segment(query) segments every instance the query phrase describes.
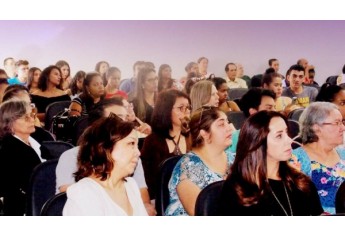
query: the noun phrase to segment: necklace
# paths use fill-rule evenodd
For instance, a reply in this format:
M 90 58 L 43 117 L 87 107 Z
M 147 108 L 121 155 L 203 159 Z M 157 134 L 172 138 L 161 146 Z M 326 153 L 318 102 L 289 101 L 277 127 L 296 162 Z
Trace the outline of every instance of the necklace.
M 271 191 L 275 199 L 283 210 L 286 216 L 289 216 L 287 212 L 279 200 L 271 187 L 270 185 L 270 187 Z M 292 206 L 291 208 L 290 200 L 288 195 L 287 190 L 285 186 L 285 184 L 283 181 L 283 185 L 285 192 L 287 198 L 290 211 L 292 217 L 293 215 Z

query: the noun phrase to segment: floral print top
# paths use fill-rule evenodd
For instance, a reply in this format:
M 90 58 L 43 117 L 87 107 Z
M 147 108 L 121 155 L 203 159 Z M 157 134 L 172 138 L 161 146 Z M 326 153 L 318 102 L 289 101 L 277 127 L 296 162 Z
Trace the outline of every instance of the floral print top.
M 228 162 L 228 170 L 225 176 L 223 176 L 218 173 L 214 172 L 207 167 L 203 162 L 198 155 L 191 151 L 185 154 L 179 161 L 176 165 L 172 173 L 172 176 L 169 182 L 168 189 L 169 187 L 170 203 L 165 211 L 165 215 L 176 216 L 188 216 L 188 214 L 184 208 L 181 202 L 177 193 L 177 185 L 184 180 L 188 179 L 198 186 L 201 190 L 211 183 L 222 180 L 226 177 L 229 172 L 230 167 L 234 160 L 234 156 L 230 151 L 226 151 L 227 158 Z
M 326 166 L 314 160 L 310 160 L 307 154 L 301 146 L 293 151 L 293 158 L 297 158 L 297 161 L 300 163 L 301 169 L 303 172 L 310 176 L 316 187 L 319 195 L 322 206 L 325 212 L 327 212 L 331 214 L 335 214 L 335 197 L 338 189 L 342 182 L 345 181 L 345 148 L 337 148 L 336 150 L 340 157 L 340 161 L 332 167 Z

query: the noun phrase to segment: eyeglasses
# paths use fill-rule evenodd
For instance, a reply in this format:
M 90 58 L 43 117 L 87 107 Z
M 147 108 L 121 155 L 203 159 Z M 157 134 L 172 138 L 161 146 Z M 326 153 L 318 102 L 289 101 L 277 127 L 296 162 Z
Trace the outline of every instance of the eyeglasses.
M 345 127 L 345 120 L 341 120 L 343 121 L 337 121 L 332 123 L 328 122 L 327 124 L 327 122 L 320 124 L 323 125 L 335 125 L 339 127 L 340 127 L 344 125 Z
M 201 110 L 199 119 L 198 124 L 198 126 L 200 126 L 203 114 L 204 111 L 207 111 L 213 109 L 211 108 L 215 108 L 211 106 L 204 106 L 196 110 Z
M 176 107 L 172 107 L 181 110 L 179 111 L 185 113 L 187 110 L 187 108 L 190 112 L 192 110 L 192 106 L 190 105 L 186 106 L 182 106 Z
M 33 119 L 35 120 L 36 118 L 36 113 L 32 112 L 32 113 L 24 115 L 25 116 L 20 117 L 20 119 L 24 119 L 26 122 L 30 122 L 32 118 Z

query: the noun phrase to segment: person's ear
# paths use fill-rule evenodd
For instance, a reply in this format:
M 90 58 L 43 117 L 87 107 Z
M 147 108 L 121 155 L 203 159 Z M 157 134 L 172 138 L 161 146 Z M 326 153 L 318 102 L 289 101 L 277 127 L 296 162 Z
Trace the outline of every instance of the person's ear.
M 210 141 L 210 133 L 209 133 L 204 130 L 200 130 L 200 135 L 203 139 L 205 142 L 206 143 L 210 143 L 211 139 Z
M 316 124 L 315 123 L 312 127 L 312 131 L 313 130 L 315 134 L 319 134 L 321 132 L 321 128 L 320 125 Z

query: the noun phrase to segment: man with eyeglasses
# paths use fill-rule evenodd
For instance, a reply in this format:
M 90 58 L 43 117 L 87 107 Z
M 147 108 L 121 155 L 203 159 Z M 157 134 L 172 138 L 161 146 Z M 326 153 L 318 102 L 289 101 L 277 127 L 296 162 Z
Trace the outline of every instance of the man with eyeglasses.
M 56 170 L 56 193 L 65 192 L 69 186 L 75 182 L 73 174 L 77 169 L 77 156 L 79 149 L 79 145 L 63 153 L 59 159 Z M 106 99 L 100 102 L 89 114 L 89 118 L 88 120 L 90 125 L 97 120 L 102 117 L 107 117 L 112 114 L 113 114 L 126 121 L 128 117 L 127 111 L 122 102 L 122 98 L 112 98 L 110 99 Z M 150 215 L 156 215 L 155 207 L 151 204 L 147 186 L 145 181 L 144 172 L 140 158 L 134 173 L 133 177 L 137 183 L 140 189 L 141 196 L 149 216 Z
M 296 103 L 304 107 L 308 107 L 310 103 L 315 101 L 315 99 L 318 93 L 318 91 L 316 88 L 307 86 L 303 86 L 304 79 L 305 75 L 305 71 L 303 67 L 300 65 L 291 65 L 287 78 L 290 84 L 291 85 L 283 90 L 282 96 L 286 96 L 291 98 L 296 97 L 297 99 Z

